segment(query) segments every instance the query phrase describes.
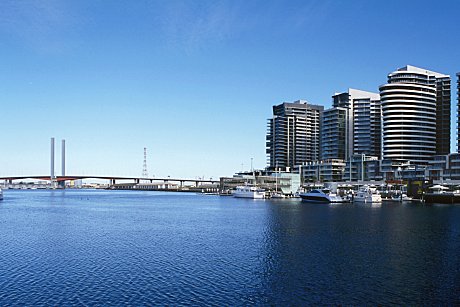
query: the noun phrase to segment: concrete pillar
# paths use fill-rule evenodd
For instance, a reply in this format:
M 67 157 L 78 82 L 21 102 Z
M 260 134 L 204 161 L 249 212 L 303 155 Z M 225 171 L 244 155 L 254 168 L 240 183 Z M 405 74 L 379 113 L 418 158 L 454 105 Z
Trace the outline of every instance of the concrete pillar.
M 65 176 L 65 166 L 66 162 L 65 151 L 65 141 L 63 138 L 61 148 L 61 166 L 62 176 Z
M 51 157 L 50 166 L 50 177 L 51 181 L 53 181 L 55 177 L 54 163 L 55 157 L 54 158 L 55 150 L 55 139 L 53 136 L 51 139 L 51 149 L 50 147 L 51 152 L 50 159 Z

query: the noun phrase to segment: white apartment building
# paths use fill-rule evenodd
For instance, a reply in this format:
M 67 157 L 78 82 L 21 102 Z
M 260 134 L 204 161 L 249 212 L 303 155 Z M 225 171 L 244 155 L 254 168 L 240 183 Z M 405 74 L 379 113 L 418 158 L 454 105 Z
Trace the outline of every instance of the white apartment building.
M 388 75 L 388 83 L 380 87 L 380 93 L 383 117 L 383 159 L 395 161 L 408 161 L 412 164 L 426 164 L 436 154 L 447 154 L 450 150 L 450 76 L 411 66 L 406 66 Z

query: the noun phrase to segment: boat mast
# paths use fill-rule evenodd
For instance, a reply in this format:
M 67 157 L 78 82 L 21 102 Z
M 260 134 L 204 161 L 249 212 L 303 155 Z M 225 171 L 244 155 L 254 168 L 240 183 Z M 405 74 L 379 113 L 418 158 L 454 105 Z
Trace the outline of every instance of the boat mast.
M 278 170 L 279 172 L 278 166 L 278 162 L 276 162 L 275 173 L 275 191 L 277 194 L 278 190 L 277 192 L 278 182 Z

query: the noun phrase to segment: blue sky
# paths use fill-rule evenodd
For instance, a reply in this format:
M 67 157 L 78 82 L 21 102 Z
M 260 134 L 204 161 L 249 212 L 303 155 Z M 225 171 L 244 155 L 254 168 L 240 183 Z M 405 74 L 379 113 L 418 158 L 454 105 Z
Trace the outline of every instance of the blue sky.
M 304 98 L 313 104 L 331 105 L 331 95 L 351 87 L 376 92 L 391 71 L 408 64 L 452 75 L 453 85 L 460 67 L 459 13 L 460 1 L 373 1 L 257 1 L 23 1 L 8 0 L 0 2 L 0 99 L 2 118 L 2 149 L 0 153 L 0 175 L 49 174 L 49 137 L 65 138 L 67 143 L 67 173 L 133 176 L 142 174 L 143 148 L 148 147 L 148 169 L 150 175 L 193 178 L 227 176 L 249 166 L 252 157 L 256 168 L 266 167 L 265 143 L 266 121 L 271 115 L 272 105 Z M 454 85 L 452 109 L 456 114 L 456 93 Z

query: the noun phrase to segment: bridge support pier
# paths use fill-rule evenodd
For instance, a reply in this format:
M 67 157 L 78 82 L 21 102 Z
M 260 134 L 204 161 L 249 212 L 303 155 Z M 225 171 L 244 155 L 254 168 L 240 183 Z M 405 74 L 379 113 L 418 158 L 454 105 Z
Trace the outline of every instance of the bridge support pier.
M 110 186 L 116 185 L 115 184 L 115 179 L 110 179 Z

